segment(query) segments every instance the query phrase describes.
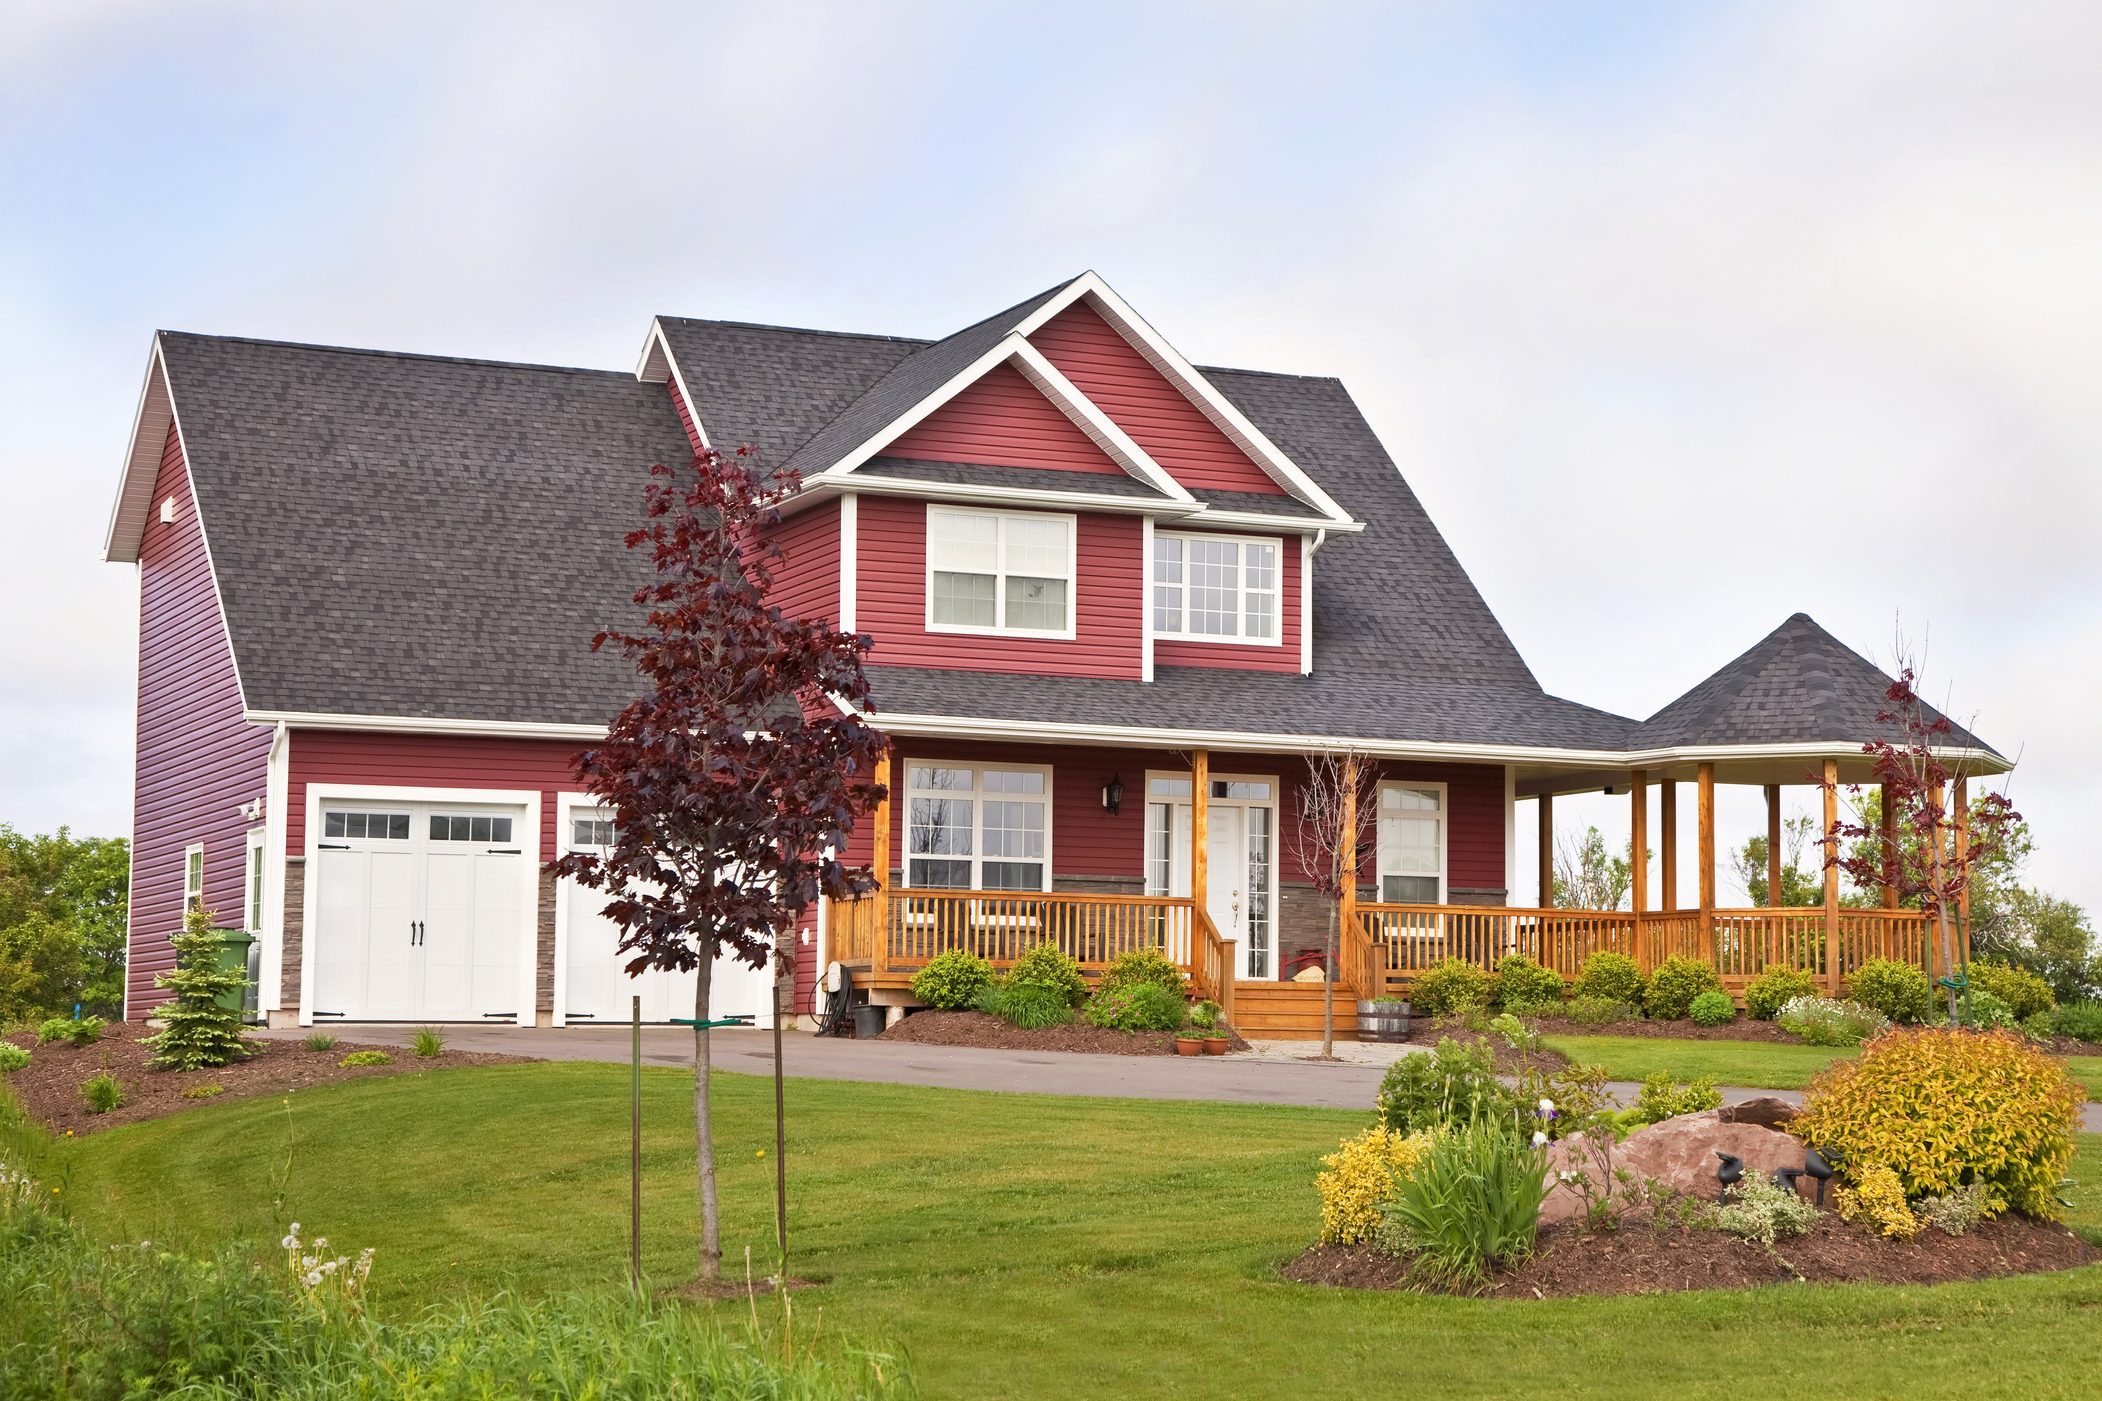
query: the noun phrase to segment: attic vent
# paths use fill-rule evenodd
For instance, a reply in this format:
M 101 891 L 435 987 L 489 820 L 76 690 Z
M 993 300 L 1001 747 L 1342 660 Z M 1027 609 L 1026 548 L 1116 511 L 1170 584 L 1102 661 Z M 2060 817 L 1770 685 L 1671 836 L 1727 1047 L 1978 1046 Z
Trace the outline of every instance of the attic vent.
M 162 523 L 171 524 L 176 520 L 176 505 L 173 497 L 163 498 L 160 507 L 160 519 Z

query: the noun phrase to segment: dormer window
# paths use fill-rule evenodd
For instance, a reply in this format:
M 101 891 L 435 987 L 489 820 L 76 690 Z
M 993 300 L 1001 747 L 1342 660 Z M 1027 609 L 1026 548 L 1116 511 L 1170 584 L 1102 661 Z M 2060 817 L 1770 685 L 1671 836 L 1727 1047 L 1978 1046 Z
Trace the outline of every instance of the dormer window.
M 1154 539 L 1153 620 L 1156 637 L 1253 644 L 1273 644 L 1279 641 L 1279 549 L 1277 541 L 1239 537 L 1161 533 Z
M 1043 513 L 1009 513 L 930 505 L 927 512 L 927 627 L 934 632 L 1013 634 L 1067 639 L 1074 638 L 1075 516 Z

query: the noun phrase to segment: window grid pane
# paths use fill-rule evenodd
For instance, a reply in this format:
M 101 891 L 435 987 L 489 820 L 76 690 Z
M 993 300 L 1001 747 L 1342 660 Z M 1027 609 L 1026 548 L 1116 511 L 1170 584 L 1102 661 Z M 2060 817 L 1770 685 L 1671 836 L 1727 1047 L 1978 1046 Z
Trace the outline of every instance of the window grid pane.
M 1188 627 L 1192 635 L 1237 636 L 1239 632 L 1239 546 L 1236 542 L 1198 539 L 1189 541 Z

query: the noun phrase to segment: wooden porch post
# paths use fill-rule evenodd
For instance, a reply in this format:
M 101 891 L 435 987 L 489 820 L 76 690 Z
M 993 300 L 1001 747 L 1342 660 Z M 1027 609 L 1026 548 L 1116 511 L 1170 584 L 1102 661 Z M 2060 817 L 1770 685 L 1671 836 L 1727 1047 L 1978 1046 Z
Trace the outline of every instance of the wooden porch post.
M 1195 910 L 1208 910 L 1208 823 L 1209 751 L 1199 748 L 1193 754 L 1193 776 L 1191 832 L 1192 848 L 1190 862 L 1191 893 Z
M 1554 890 L 1554 875 L 1553 796 L 1543 792 L 1538 798 L 1539 812 L 1538 855 L 1539 877 L 1539 907 L 1552 909 L 1555 903 Z
M 1667 913 L 1678 909 L 1677 850 L 1676 780 L 1667 778 L 1660 783 L 1660 845 L 1661 859 L 1660 882 L 1660 908 Z
M 1713 762 L 1702 762 L 1697 769 L 1697 841 L 1699 925 L 1696 944 L 1713 961 L 1716 855 L 1715 826 L 1715 770 Z
M 871 863 L 875 884 L 873 917 L 868 924 L 872 931 L 871 974 L 879 973 L 886 967 L 889 944 L 888 916 L 891 862 L 891 827 L 893 803 L 891 786 L 892 766 L 890 753 L 887 749 L 877 757 L 873 781 L 885 787 L 885 795 L 878 802 L 871 815 Z
M 1768 849 L 1767 870 L 1769 893 L 1765 903 L 1772 909 L 1782 906 L 1782 861 L 1781 848 L 1782 836 L 1781 791 L 1779 784 L 1766 784 L 1764 788 L 1767 816 L 1766 832 Z
M 1339 898 L 1339 923 L 1338 940 L 1339 954 L 1357 913 L 1359 856 L 1356 840 L 1358 819 L 1357 804 L 1360 759 L 1354 752 L 1345 757 L 1343 772 L 1343 791 L 1340 829 L 1348 843 L 1348 853 L 1342 853 L 1343 878 Z M 1361 991 L 1361 996 L 1379 996 L 1383 989 Z M 1335 981 L 1335 970 L 1326 970 L 1331 980 Z
M 1823 875 L 1823 895 L 1827 990 L 1836 996 L 1840 990 L 1842 970 L 1839 941 L 1839 873 L 1836 865 L 1837 843 L 1832 831 L 1838 816 L 1838 764 L 1835 758 L 1826 758 L 1822 765 L 1823 822 L 1824 834 L 1821 844 L 1825 860 Z
M 1631 772 L 1631 891 L 1633 911 L 1639 915 L 1648 909 L 1648 863 L 1647 858 L 1648 838 L 1647 805 L 1648 787 L 1646 770 L 1637 769 Z
M 1892 859 L 1896 841 L 1895 816 L 1890 785 L 1886 783 L 1880 786 L 1880 853 L 1884 861 L 1884 870 L 1888 873 L 1895 870 L 1895 863 Z M 1895 881 L 1887 880 L 1882 883 L 1882 904 L 1887 909 L 1899 908 L 1899 891 Z
M 1968 860 L 1969 848 L 1967 778 L 1957 777 L 1953 786 L 1954 832 L 1953 844 L 1955 857 L 1960 870 Z M 1967 879 L 1958 897 L 1959 937 L 1959 953 L 1966 965 L 1971 957 L 1970 892 Z

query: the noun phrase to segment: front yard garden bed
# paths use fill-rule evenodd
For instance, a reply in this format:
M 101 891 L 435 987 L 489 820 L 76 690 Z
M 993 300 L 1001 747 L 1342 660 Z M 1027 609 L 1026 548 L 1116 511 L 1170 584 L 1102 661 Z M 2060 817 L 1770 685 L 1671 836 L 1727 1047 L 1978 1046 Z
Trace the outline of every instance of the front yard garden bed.
M 1026 1029 L 986 1012 L 924 1010 L 915 1012 L 884 1031 L 879 1039 L 920 1044 L 1124 1055 L 1173 1055 L 1175 1035 L 1171 1032 L 1123 1031 L 1095 1026 L 1083 1020 L 1037 1029 Z M 1245 1050 L 1248 1045 L 1237 1034 L 1229 1037 L 1230 1049 Z
M 62 1041 L 39 1045 L 33 1032 L 5 1038 L 31 1051 L 30 1064 L 0 1076 L 0 1083 L 28 1115 L 54 1132 L 81 1135 L 122 1124 L 159 1117 L 204 1104 L 408 1071 L 521 1062 L 530 1058 L 448 1049 L 433 1057 L 418 1057 L 406 1048 L 337 1041 L 325 1050 L 310 1049 L 303 1041 L 251 1040 L 255 1053 L 224 1067 L 192 1071 L 150 1069 L 150 1049 L 142 1043 L 154 1030 L 137 1022 L 109 1024 L 97 1041 L 79 1048 Z M 105 1112 L 91 1113 L 82 1095 L 81 1084 L 106 1070 L 121 1086 L 122 1102 Z M 390 1058 L 387 1064 L 342 1066 L 340 1061 L 356 1052 L 378 1052 Z M 217 1094 L 201 1093 L 209 1086 L 220 1086 Z

